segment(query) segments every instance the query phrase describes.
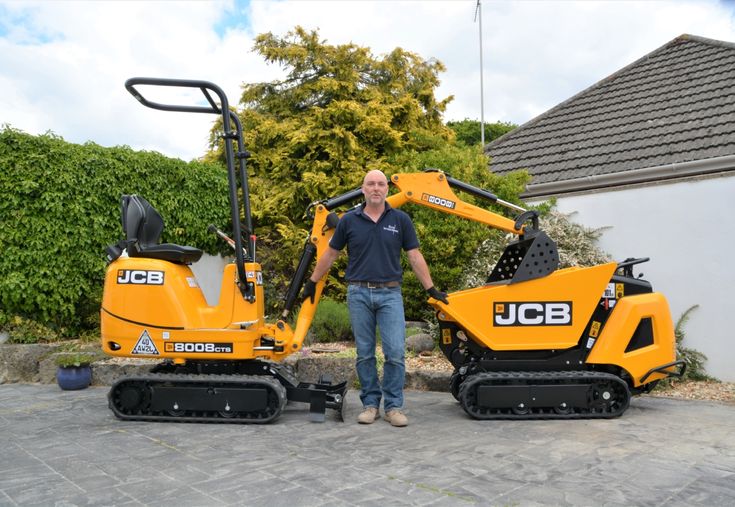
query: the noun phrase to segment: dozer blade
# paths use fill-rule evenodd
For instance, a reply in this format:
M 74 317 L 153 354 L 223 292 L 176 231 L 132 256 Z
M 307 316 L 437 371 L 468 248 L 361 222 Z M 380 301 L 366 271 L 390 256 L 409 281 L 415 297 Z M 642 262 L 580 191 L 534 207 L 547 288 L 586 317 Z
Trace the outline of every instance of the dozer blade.
M 295 387 L 287 387 L 287 397 L 289 401 L 295 401 L 309 403 L 310 407 L 310 420 L 313 422 L 324 422 L 326 418 L 326 408 L 336 410 L 338 420 L 344 421 L 344 402 L 346 394 L 348 390 L 347 382 L 343 382 L 335 385 L 330 384 L 310 383 L 301 382 Z

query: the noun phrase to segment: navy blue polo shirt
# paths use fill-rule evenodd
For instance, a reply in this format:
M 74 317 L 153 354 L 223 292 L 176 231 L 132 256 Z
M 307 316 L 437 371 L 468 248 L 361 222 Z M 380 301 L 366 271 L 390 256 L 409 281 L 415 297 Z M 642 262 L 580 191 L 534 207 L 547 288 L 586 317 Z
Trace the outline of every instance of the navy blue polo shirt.
M 365 203 L 344 214 L 338 224 L 329 245 L 337 251 L 347 246 L 348 260 L 345 276 L 346 281 L 386 282 L 402 280 L 402 270 L 400 260 L 400 250 L 411 250 L 419 247 L 419 242 L 410 217 L 403 211 L 393 208 L 386 202 L 386 208 L 377 223 L 364 213 Z

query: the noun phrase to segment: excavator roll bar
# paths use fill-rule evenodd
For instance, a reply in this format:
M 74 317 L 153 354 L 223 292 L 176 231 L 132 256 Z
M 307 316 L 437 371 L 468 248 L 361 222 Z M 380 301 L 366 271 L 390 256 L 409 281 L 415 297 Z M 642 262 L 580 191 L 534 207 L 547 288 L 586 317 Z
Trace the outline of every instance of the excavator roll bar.
M 255 236 L 253 230 L 251 207 L 245 162 L 249 155 L 244 146 L 241 123 L 235 113 L 230 110 L 228 100 L 222 89 L 209 81 L 136 77 L 128 79 L 125 83 L 125 87 L 142 105 L 154 109 L 166 111 L 214 114 L 221 116 L 224 132 L 225 154 L 228 173 L 233 242 L 237 262 L 238 284 L 244 298 L 252 302 L 255 297 L 255 289 L 246 281 L 245 260 L 255 262 Z M 147 99 L 138 89 L 139 86 L 151 86 L 200 89 L 208 105 L 204 106 L 196 105 L 164 104 Z M 237 183 L 238 175 L 235 170 L 235 158 L 239 162 L 239 176 L 243 197 L 243 209 L 245 220 L 245 231 L 249 238 L 247 250 L 243 246 Z M 234 153 L 233 138 L 238 140 L 238 151 Z M 213 97 L 212 92 L 220 100 L 218 105 Z M 231 124 L 236 127 L 232 130 Z

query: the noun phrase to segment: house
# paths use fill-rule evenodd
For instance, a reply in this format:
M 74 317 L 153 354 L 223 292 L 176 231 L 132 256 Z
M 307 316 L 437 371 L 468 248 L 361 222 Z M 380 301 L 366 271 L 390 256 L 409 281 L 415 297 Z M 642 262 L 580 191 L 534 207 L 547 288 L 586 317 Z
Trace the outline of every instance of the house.
M 637 266 L 656 289 L 668 297 L 674 321 L 692 305 L 698 305 L 685 327 L 685 345 L 707 355 L 707 372 L 721 380 L 735 381 L 735 335 L 730 317 L 735 315 L 735 109 L 735 44 L 683 34 L 486 146 L 492 171 L 500 174 L 524 168 L 533 176 L 523 197 L 530 203 L 556 196 L 558 209 L 586 227 L 603 228 L 599 246 L 619 261 L 629 257 L 651 257 L 651 262 Z

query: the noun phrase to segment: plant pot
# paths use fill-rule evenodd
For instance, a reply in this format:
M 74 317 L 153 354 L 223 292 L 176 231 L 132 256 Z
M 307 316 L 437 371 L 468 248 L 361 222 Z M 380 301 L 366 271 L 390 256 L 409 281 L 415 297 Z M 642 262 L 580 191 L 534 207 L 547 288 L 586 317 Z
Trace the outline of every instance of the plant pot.
M 58 367 L 56 377 L 59 387 L 63 390 L 77 390 L 87 388 L 91 383 L 91 368 L 88 364 L 84 366 L 74 367 Z

